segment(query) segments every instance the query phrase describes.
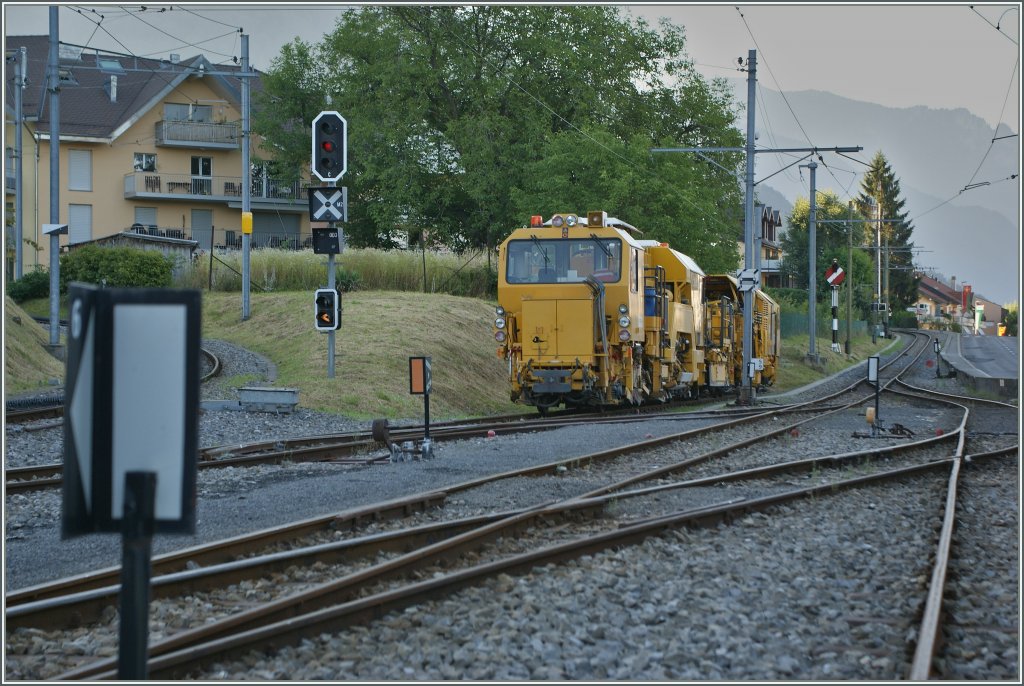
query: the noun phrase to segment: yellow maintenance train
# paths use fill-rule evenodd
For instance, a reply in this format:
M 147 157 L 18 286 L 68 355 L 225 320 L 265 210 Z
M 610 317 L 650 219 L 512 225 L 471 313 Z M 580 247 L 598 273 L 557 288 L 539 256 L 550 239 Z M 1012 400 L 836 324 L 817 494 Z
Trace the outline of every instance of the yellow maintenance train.
M 661 242 L 641 239 L 638 229 L 599 211 L 585 215 L 557 214 L 545 222 L 541 216 L 531 217 L 530 226 L 514 230 L 499 248 L 498 303 L 493 329 L 499 356 L 507 360 L 512 400 L 535 406 L 542 412 L 562 404 L 568 407 L 616 405 L 718 394 L 736 388 L 742 380 L 743 294 L 736 279 L 728 275 L 706 275 L 693 259 Z M 752 359 L 755 369 L 754 385 L 769 386 L 775 381 L 779 349 L 779 305 L 759 289 L 755 293 Z

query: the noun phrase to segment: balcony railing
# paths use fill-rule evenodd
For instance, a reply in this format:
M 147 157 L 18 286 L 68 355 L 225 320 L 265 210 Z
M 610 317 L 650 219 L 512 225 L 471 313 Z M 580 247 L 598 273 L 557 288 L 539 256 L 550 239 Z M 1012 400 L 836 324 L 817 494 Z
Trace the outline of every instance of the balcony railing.
M 154 237 L 196 241 L 198 249 L 209 250 L 212 245 L 215 251 L 241 250 L 242 246 L 242 233 L 239 229 L 164 227 L 136 223 L 124 229 L 125 232 Z M 251 233 L 250 246 L 254 249 L 268 248 L 286 250 L 299 250 L 312 249 L 312 233 L 274 232 L 255 230 Z
M 155 133 L 156 145 L 162 146 L 222 149 L 237 149 L 241 140 L 239 123 L 222 123 L 183 121 L 158 121 L 155 126 Z
M 124 176 L 124 190 L 125 198 L 177 199 L 206 200 L 220 202 L 241 200 L 243 185 L 242 177 L 200 177 L 184 174 L 171 174 L 151 172 L 133 172 Z M 271 179 L 263 178 L 253 178 L 250 189 L 250 197 L 253 202 L 268 201 L 275 202 L 306 201 L 300 181 L 289 184 L 281 184 Z

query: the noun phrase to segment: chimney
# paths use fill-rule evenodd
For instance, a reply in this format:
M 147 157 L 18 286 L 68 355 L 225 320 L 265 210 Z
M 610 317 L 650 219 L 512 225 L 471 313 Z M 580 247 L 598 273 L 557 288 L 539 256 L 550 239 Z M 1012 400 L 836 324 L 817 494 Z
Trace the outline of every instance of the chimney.
M 111 104 L 117 102 L 117 75 L 111 75 L 109 81 L 104 84 L 104 89 L 109 95 Z
M 951 288 L 955 293 L 956 291 L 956 279 L 955 275 L 950 277 L 951 284 Z

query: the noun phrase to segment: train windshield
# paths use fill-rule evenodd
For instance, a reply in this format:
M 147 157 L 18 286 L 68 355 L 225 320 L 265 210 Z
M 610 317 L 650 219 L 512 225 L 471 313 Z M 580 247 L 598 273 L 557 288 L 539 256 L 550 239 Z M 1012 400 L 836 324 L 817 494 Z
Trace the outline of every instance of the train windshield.
M 530 284 L 579 282 L 590 276 L 602 281 L 617 282 L 621 275 L 621 240 L 593 237 L 583 239 L 541 239 L 534 237 L 528 240 L 510 240 L 507 249 L 506 278 L 508 283 Z

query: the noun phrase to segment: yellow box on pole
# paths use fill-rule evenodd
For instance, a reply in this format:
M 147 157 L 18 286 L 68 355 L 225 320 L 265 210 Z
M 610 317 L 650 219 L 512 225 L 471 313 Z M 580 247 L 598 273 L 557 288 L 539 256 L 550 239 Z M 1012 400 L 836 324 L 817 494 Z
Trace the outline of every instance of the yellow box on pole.
M 253 217 L 252 212 L 242 212 L 241 223 L 241 229 L 243 234 L 252 234 L 253 226 Z

